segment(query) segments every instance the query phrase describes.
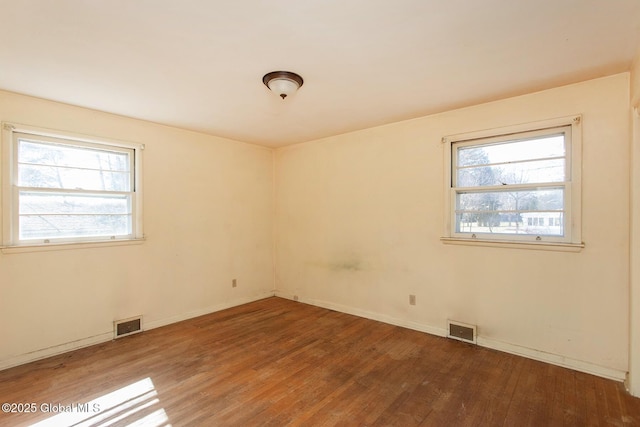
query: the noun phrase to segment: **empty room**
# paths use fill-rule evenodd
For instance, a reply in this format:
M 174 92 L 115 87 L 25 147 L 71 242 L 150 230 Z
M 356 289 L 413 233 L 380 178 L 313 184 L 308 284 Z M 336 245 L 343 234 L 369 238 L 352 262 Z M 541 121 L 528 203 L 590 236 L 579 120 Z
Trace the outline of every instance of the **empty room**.
M 637 0 L 473 1 L 469 0 L 187 1 L 0 0 L 0 394 L 0 426 L 222 426 L 299 425 L 455 426 L 640 425 L 640 4 Z

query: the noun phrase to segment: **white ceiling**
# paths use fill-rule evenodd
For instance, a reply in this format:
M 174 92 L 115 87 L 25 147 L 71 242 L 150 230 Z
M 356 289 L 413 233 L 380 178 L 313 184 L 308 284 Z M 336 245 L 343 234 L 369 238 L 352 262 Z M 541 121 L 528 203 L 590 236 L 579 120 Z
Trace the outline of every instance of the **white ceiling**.
M 272 147 L 296 143 L 629 70 L 640 41 L 640 0 L 235 0 L 0 0 L 0 85 L 2 89 Z M 280 69 L 298 72 L 306 81 L 297 94 L 283 101 L 269 90 L 260 81 L 265 73 Z

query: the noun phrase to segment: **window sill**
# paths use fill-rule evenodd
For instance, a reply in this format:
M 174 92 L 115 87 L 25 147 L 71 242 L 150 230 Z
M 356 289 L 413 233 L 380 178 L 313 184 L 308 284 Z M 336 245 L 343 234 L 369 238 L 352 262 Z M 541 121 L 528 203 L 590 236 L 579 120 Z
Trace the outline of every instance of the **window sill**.
M 524 242 L 490 240 L 441 237 L 441 243 L 455 245 L 480 246 L 518 249 L 551 251 L 568 252 L 580 252 L 585 246 L 584 242 L 579 244 L 571 243 L 543 242 Z
M 118 246 L 141 245 L 145 240 L 145 238 L 139 238 L 141 239 L 119 240 L 84 242 L 54 243 L 31 245 L 9 246 L 1 246 L 0 251 L 4 254 L 10 254 L 36 252 L 78 249 L 99 248 Z

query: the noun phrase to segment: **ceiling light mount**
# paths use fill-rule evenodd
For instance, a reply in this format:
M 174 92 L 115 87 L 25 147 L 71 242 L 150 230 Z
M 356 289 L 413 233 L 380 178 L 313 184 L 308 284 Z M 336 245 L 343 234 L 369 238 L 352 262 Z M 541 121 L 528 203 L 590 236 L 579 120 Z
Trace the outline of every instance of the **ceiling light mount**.
M 283 100 L 288 96 L 296 92 L 304 83 L 302 77 L 295 73 L 287 71 L 274 71 L 264 75 L 262 81 L 269 89 L 279 95 Z

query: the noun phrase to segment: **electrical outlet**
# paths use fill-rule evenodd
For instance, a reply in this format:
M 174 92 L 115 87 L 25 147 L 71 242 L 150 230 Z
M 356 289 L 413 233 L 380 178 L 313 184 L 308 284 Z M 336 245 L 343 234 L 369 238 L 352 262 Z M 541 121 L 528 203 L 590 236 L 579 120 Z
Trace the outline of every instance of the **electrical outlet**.
M 237 287 L 237 279 L 232 279 L 232 287 L 235 287 L 233 288 Z
M 416 296 L 414 295 L 409 295 L 409 304 L 412 305 L 416 305 Z

